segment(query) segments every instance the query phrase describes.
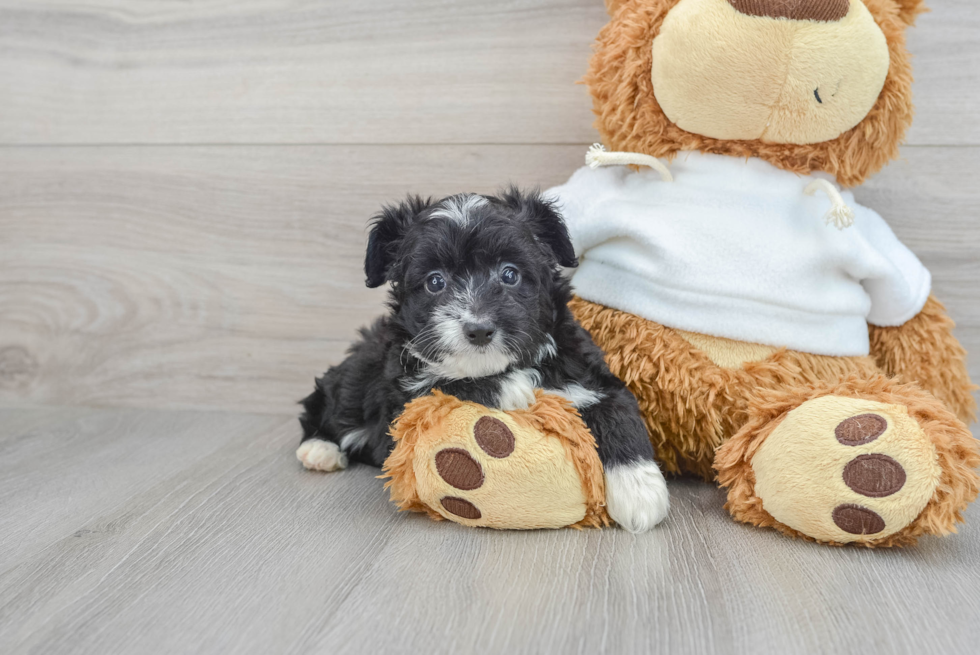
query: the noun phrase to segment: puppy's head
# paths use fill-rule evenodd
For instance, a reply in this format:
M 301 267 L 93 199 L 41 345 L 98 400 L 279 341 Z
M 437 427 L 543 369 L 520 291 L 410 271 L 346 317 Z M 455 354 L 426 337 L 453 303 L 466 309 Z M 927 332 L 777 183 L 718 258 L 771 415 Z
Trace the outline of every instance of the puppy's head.
M 396 206 L 388 207 L 373 220 L 365 264 L 368 287 L 376 287 L 388 282 L 392 285 L 391 302 L 397 323 L 405 330 L 410 353 L 423 362 L 433 376 L 451 379 L 481 377 L 501 372 L 513 365 L 530 365 L 553 352 L 554 343 L 550 335 L 558 308 L 569 301 L 569 287 L 560 269 L 578 265 L 565 225 L 552 206 L 534 193 L 525 195 L 513 188 L 498 197 L 464 194 L 433 202 L 414 197 Z

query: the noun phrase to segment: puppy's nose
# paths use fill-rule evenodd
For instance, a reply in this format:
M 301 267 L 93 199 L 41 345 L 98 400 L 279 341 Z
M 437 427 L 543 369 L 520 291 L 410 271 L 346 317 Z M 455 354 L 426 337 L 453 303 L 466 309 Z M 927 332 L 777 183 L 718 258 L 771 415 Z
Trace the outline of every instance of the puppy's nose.
M 740 13 L 752 16 L 775 18 L 784 18 L 792 20 L 808 20 L 822 22 L 837 22 L 846 16 L 849 10 L 850 0 L 727 0 Z
M 474 345 L 478 346 L 487 345 L 492 339 L 495 331 L 495 327 L 492 323 L 486 322 L 481 323 L 468 323 L 464 324 L 464 332 L 469 342 Z

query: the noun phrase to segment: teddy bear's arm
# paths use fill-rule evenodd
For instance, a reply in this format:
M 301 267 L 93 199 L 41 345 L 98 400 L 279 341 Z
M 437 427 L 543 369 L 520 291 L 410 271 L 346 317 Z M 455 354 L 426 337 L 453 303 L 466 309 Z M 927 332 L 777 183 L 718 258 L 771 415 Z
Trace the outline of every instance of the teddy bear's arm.
M 947 404 L 960 419 L 968 422 L 976 420 L 976 405 L 971 392 L 978 387 L 971 383 L 966 366 L 966 352 L 953 334 L 954 323 L 939 300 L 930 295 L 922 310 L 914 317 L 899 327 L 881 327 L 869 325 L 871 355 L 886 373 L 917 384 Z

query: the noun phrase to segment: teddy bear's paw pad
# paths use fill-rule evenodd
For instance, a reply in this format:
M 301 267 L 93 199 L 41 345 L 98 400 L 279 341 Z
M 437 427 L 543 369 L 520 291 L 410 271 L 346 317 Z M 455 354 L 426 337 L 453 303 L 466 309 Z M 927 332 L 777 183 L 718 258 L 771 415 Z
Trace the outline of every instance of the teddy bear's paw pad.
M 842 504 L 833 510 L 832 517 L 835 524 L 842 530 L 850 534 L 859 535 L 871 535 L 879 533 L 885 530 L 886 526 L 885 520 L 872 510 L 853 504 Z
M 867 444 L 881 436 L 888 427 L 887 420 L 878 414 L 868 413 L 843 420 L 835 429 L 835 436 L 840 443 L 847 446 L 857 446 Z
M 482 514 L 478 508 L 472 503 L 462 498 L 448 496 L 441 499 L 440 503 L 445 510 L 459 517 L 470 520 L 478 520 L 482 518 Z
M 436 453 L 434 461 L 437 473 L 441 479 L 456 489 L 464 491 L 479 489 L 486 482 L 483 469 L 477 460 L 464 448 L 444 448 Z M 514 434 L 502 420 L 489 416 L 481 416 L 472 427 L 473 439 L 483 452 L 495 459 L 504 459 L 514 452 L 516 444 Z M 439 501 L 442 508 L 454 516 L 471 521 L 478 521 L 483 518 L 483 514 L 473 502 L 457 496 L 445 496 Z
M 515 438 L 512 431 L 501 420 L 488 416 L 484 416 L 477 421 L 474 427 L 474 438 L 483 451 L 492 457 L 499 459 L 505 458 L 513 453 L 515 448 Z
M 438 452 L 435 457 L 436 469 L 440 477 L 454 488 L 467 491 L 477 489 L 484 484 L 484 474 L 481 466 L 466 450 L 459 448 L 447 448 Z
M 935 493 L 941 474 L 935 449 L 923 430 L 902 405 L 889 405 L 870 400 L 827 396 L 809 401 L 789 412 L 758 449 L 751 462 L 756 481 L 755 492 L 762 500 L 764 509 L 779 522 L 818 540 L 841 543 L 875 541 L 896 533 L 915 520 Z
M 413 467 L 419 500 L 445 518 L 464 525 L 507 529 L 560 528 L 585 519 L 587 507 L 581 479 L 561 440 L 546 434 L 504 412 L 467 404 L 453 411 L 438 434 L 432 433 L 430 442 L 415 451 Z
M 484 485 L 485 477 L 482 467 L 467 450 L 460 448 L 444 448 L 435 455 L 435 466 L 440 478 L 454 488 L 465 491 L 472 491 Z M 504 459 L 514 452 L 516 444 L 514 434 L 503 421 L 489 416 L 482 416 L 473 427 L 473 436 L 476 443 L 486 454 L 495 459 Z M 482 519 L 482 512 L 472 502 L 457 496 L 445 496 L 440 501 L 440 505 L 448 512 L 458 517 L 473 521 Z
M 907 480 L 907 476 L 902 466 L 895 460 L 889 456 L 877 453 L 860 455 L 851 461 L 844 467 L 842 475 L 845 484 L 854 492 L 867 497 L 876 498 L 889 496 L 900 491 Z
M 346 468 L 348 463 L 347 456 L 340 449 L 336 443 L 318 439 L 310 439 L 301 443 L 296 452 L 297 459 L 308 469 L 329 472 Z

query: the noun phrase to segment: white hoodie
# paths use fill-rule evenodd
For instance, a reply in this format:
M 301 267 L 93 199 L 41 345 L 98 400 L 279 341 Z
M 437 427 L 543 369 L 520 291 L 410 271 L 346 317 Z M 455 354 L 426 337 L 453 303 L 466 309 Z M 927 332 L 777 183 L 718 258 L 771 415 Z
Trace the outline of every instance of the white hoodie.
M 877 213 L 856 203 L 851 192 L 842 192 L 843 199 L 854 211 L 854 225 L 841 230 L 824 222 L 832 201 L 825 195 L 806 196 L 804 190 L 815 178 L 784 171 L 764 161 L 693 152 L 680 154 L 670 167 L 675 181 L 666 183 L 654 169 L 635 172 L 623 166 L 579 169 L 566 183 L 545 193 L 557 201 L 568 225 L 580 264 L 572 280 L 577 294 L 588 300 L 625 311 L 677 329 L 823 355 L 852 356 L 869 354 L 868 325 L 899 326 L 916 315 L 929 298 L 931 275 Z

